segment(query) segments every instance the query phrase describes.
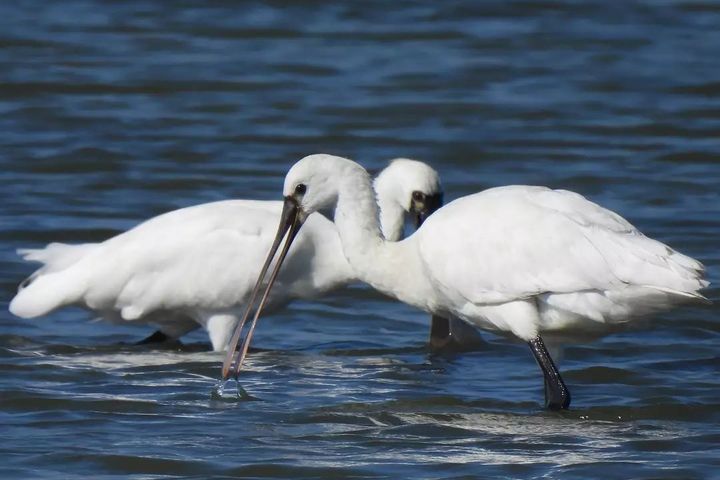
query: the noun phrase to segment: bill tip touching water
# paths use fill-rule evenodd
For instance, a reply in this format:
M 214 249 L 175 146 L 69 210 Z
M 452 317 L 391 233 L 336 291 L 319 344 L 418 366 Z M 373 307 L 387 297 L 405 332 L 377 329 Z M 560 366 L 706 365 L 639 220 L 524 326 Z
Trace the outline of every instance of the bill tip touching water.
M 437 210 L 409 239 L 393 244 L 381 239 L 368 171 L 350 160 L 323 154 L 307 156 L 291 167 L 285 179 L 283 214 L 274 243 L 256 285 L 258 289 L 284 237 L 286 241 L 261 297 L 266 299 L 291 243 L 308 215 L 319 209 L 334 208 L 336 224 L 346 258 L 362 280 L 388 295 L 433 314 L 456 316 L 476 326 L 516 337 L 528 344 L 544 376 L 547 408 L 564 409 L 570 405 L 570 392 L 542 339 L 541 333 L 597 330 L 661 311 L 691 300 L 705 301 L 700 291 L 708 285 L 702 264 L 643 234 L 623 218 L 573 192 L 528 186 L 499 187 L 462 197 Z M 234 352 L 241 332 L 238 327 L 223 365 L 223 379 L 238 373 L 265 302 L 261 300 L 238 356 Z M 255 302 L 253 297 L 247 305 L 248 313 Z
M 392 197 L 396 202 L 379 202 L 385 205 L 393 205 L 397 208 L 414 214 L 417 227 L 437 209 L 442 206 L 443 193 L 438 173 L 425 163 L 405 158 L 399 158 L 394 160 L 374 182 L 374 193 L 371 189 L 371 201 L 375 204 L 376 198 Z M 269 297 L 271 289 L 266 287 L 259 305 L 240 346 L 240 352 L 235 352 L 265 276 L 274 258 L 273 253 L 268 255 L 248 301 L 244 313 L 235 327 L 222 368 L 222 379 L 226 380 L 234 372 L 236 378 L 247 354 L 259 315 Z M 287 232 L 288 238 L 267 284 L 272 285 L 280 271 L 280 266 L 283 262 L 297 233 L 310 215 L 317 210 L 306 211 L 301 208 L 299 203 L 307 193 L 304 183 L 292 186 L 292 191 L 284 196 L 279 229 L 269 251 L 276 252 Z M 382 236 L 391 241 L 401 238 L 403 226 L 403 216 L 389 207 L 380 210 L 379 214 Z M 439 325 L 445 325 L 448 319 L 432 317 L 431 323 L 431 345 Z M 446 336 L 449 331 L 447 326 L 442 334 Z M 324 206 L 330 202 L 318 202 Z M 472 342 L 472 334 L 466 337 Z

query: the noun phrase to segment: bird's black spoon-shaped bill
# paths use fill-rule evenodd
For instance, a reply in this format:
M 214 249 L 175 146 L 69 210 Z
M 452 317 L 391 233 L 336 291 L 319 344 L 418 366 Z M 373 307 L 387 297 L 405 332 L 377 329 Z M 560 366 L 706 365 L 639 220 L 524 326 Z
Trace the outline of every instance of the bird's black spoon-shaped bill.
M 420 228 L 424 221 L 437 210 L 443 206 L 444 202 L 444 196 L 442 192 L 431 195 L 425 196 L 424 207 L 421 211 L 417 213 L 416 220 L 416 229 Z
M 230 341 L 222 369 L 222 381 L 227 380 L 231 374 L 237 377 L 248 350 L 255 326 L 265 304 L 282 264 L 297 233 L 306 219 L 306 215 L 293 197 L 285 197 L 278 231 L 272 245 L 241 319 L 237 325 Z M 287 238 L 263 295 L 241 347 L 237 352 L 237 347 L 245 324 L 253 307 L 263 281 L 282 240 L 287 232 Z

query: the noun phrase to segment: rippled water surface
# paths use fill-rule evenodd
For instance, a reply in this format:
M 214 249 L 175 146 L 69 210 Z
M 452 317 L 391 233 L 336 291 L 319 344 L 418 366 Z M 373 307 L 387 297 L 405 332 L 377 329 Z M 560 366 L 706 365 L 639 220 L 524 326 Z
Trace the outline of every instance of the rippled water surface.
M 27 0 L 0 5 L 0 287 L 1 477 L 6 478 L 589 478 L 720 478 L 720 306 L 720 59 L 720 3 L 707 1 L 578 2 L 574 1 L 320 2 L 123 2 Z M 250 399 L 212 398 L 221 360 L 200 332 L 186 337 L 182 347 L 150 348 L 132 344 L 152 332 L 148 328 L 91 323 L 87 313 L 70 308 L 36 320 L 20 320 L 6 311 L 18 283 L 33 270 L 15 255 L 14 249 L 54 242 L 102 241 L 152 215 L 183 206 L 226 198 L 279 198 L 284 172 L 297 158 L 315 152 L 341 153 L 378 171 L 390 157 L 407 156 L 427 160 L 441 172 L 448 199 L 494 185 L 525 183 L 572 189 L 622 214 L 647 233 L 704 262 L 713 285 L 706 293 L 716 306 L 684 308 L 653 318 L 646 327 L 566 348 L 561 367 L 574 395 L 573 409 L 560 414 L 543 411 L 540 373 L 525 345 L 487 335 L 487 345 L 471 353 L 433 357 L 426 352 L 427 316 L 358 286 L 316 302 L 299 302 L 261 322 L 243 383 Z

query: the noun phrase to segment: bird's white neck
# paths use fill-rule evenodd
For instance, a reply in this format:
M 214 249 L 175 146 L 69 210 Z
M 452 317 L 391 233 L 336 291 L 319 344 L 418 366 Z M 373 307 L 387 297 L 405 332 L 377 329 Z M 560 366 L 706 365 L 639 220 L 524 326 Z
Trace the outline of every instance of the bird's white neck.
M 415 256 L 415 249 L 407 248 L 414 241 L 412 237 L 401 242 L 386 241 L 381 234 L 378 216 L 378 209 L 367 171 L 359 167 L 345 171 L 342 176 L 338 176 L 338 198 L 335 213 L 335 221 L 341 240 L 344 254 L 359 279 L 369 284 L 378 290 L 402 301 L 424 309 L 428 308 L 426 304 L 431 288 L 422 271 L 421 262 L 414 258 L 408 258 Z
M 402 239 L 404 235 L 405 215 L 405 209 L 395 201 L 385 200 L 378 191 L 377 203 L 380 209 L 379 216 L 382 233 L 385 239 L 392 242 L 396 242 Z
M 373 188 L 377 197 L 377 201 L 380 211 L 379 215 L 382 234 L 386 240 L 396 242 L 403 238 L 406 211 L 405 207 L 401 204 L 401 200 L 405 194 L 402 187 L 401 181 L 391 166 L 382 171 L 373 182 Z

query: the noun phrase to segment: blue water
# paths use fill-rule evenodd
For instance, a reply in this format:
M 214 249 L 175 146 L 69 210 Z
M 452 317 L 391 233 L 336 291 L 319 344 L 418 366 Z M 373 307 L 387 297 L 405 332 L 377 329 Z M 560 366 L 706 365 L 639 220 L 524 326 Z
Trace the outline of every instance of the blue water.
M 323 2 L 123 2 L 27 0 L 0 5 L 0 299 L 1 478 L 634 478 L 720 479 L 720 306 L 720 28 L 720 3 L 708 1 L 577 2 L 573 1 Z M 433 356 L 426 350 L 428 317 L 358 286 L 316 302 L 301 302 L 261 321 L 242 382 L 252 401 L 212 398 L 221 360 L 200 332 L 184 338 L 182 347 L 149 348 L 131 345 L 152 332 L 139 327 L 91 323 L 88 313 L 70 308 L 36 320 L 15 319 L 6 308 L 19 282 L 33 270 L 15 255 L 15 249 L 51 243 L 101 241 L 163 211 L 224 198 L 279 199 L 284 172 L 298 158 L 317 151 L 348 156 L 377 171 L 396 155 L 424 159 L 440 171 L 448 199 L 499 184 L 539 184 L 574 190 L 622 214 L 646 233 L 704 262 L 713 285 L 705 292 L 715 306 L 682 308 L 650 319 L 645 327 L 566 347 L 560 367 L 573 393 L 573 409 L 562 413 L 544 412 L 540 372 L 526 346 L 489 335 L 482 349 L 457 355 Z

